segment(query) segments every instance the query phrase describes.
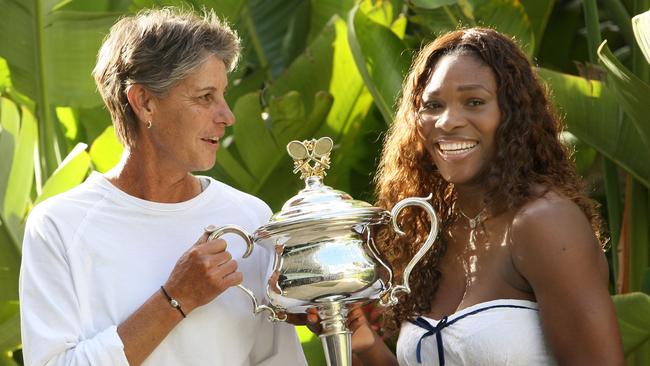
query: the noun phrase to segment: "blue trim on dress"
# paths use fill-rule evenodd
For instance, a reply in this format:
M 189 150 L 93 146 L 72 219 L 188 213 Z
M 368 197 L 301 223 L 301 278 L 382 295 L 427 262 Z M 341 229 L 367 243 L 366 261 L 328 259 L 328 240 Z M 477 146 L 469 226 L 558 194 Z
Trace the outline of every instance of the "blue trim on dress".
M 416 352 L 417 362 L 421 364 L 421 346 L 424 339 L 435 334 L 438 353 L 439 366 L 444 366 L 445 364 L 444 352 L 442 336 L 441 330 L 468 316 L 487 310 L 497 308 L 514 308 L 534 310 L 537 311 L 538 309 L 530 307 L 517 305 L 493 305 L 471 311 L 449 321 L 447 316 L 445 316 L 434 326 L 421 316 L 418 317 L 414 320 L 407 320 L 411 323 L 428 331 L 420 337 L 417 345 Z

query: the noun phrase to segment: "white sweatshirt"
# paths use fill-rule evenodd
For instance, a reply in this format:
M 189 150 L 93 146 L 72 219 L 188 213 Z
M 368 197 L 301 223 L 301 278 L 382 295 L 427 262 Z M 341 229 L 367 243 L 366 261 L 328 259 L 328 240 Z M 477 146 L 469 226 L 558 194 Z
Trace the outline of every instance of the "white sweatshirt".
M 20 282 L 21 317 L 23 352 L 26 365 L 128 365 L 121 340 L 116 331 L 118 326 L 164 284 L 178 259 L 201 235 L 207 225 L 235 224 L 251 232 L 268 221 L 271 211 L 261 200 L 212 179 L 205 191 L 185 202 L 169 204 L 146 201 L 129 195 L 118 189 L 99 173 L 93 173 L 84 183 L 65 193 L 44 201 L 33 209 L 26 224 Z M 211 302 L 194 310 L 174 328 L 142 365 L 307 365 L 292 325 L 268 323 L 265 314 L 254 316 L 250 299 L 238 288 L 230 288 Z M 244 275 L 244 284 L 262 301 L 270 269 L 271 253 L 257 245 L 249 258 L 242 259 L 245 247 L 243 240 L 237 236 L 229 234 L 224 236 L 230 252 Z

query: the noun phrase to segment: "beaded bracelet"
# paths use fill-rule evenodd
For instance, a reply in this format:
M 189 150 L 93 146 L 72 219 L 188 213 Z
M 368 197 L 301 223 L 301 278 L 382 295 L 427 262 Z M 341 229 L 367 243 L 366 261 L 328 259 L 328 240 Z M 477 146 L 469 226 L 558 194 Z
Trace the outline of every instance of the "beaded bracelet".
M 180 312 L 180 314 L 184 317 L 182 318 L 186 318 L 186 314 L 184 312 L 181 307 L 181 304 L 175 299 L 170 296 L 164 288 L 162 285 L 160 288 L 162 292 L 171 306 Z

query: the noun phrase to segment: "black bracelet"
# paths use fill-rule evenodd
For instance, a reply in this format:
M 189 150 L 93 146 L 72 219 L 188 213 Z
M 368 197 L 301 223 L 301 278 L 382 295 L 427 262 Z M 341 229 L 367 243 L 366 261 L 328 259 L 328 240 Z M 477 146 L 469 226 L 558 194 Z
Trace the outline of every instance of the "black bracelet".
M 179 311 L 183 318 L 186 318 L 186 314 L 184 312 L 181 307 L 181 304 L 175 299 L 170 296 L 164 288 L 162 285 L 160 288 L 162 292 L 171 306 Z

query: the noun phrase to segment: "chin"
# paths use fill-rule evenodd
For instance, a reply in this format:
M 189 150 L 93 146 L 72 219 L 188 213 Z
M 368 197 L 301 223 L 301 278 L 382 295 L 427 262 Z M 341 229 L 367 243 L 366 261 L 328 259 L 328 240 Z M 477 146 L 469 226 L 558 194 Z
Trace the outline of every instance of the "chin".
M 202 172 L 210 170 L 215 166 L 216 160 L 217 159 L 212 159 L 214 160 L 203 162 L 202 162 L 196 165 L 192 171 L 197 172 Z

